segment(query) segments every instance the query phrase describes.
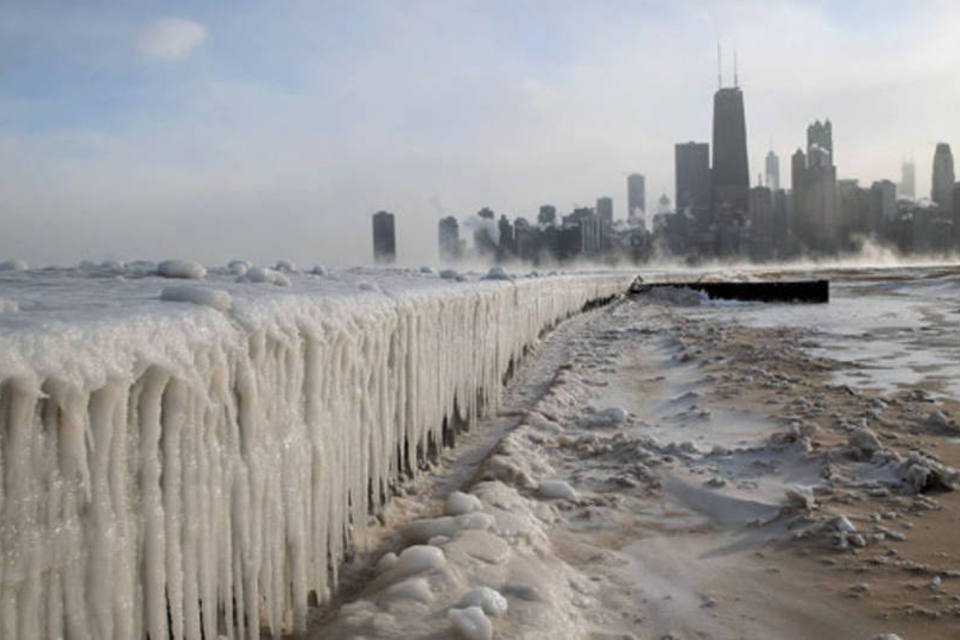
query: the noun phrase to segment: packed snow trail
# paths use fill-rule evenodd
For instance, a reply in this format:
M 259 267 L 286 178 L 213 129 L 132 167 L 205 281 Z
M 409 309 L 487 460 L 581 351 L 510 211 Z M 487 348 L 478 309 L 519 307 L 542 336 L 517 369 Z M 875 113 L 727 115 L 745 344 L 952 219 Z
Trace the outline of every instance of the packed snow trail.
M 350 545 L 363 546 L 368 512 L 378 509 L 394 484 L 449 438 L 452 424 L 498 408 L 503 376 L 542 332 L 587 304 L 622 293 L 631 278 L 623 274 L 585 274 L 503 281 L 450 281 L 431 274 L 397 270 L 358 270 L 287 274 L 291 287 L 236 278 L 236 269 L 212 270 L 197 283 L 163 291 L 170 284 L 139 263 L 72 270 L 24 270 L 0 277 L 0 296 L 17 304 L 18 311 L 0 317 L 0 637 L 136 638 L 259 637 L 261 631 L 303 630 L 310 599 L 326 600 L 337 584 L 337 569 Z

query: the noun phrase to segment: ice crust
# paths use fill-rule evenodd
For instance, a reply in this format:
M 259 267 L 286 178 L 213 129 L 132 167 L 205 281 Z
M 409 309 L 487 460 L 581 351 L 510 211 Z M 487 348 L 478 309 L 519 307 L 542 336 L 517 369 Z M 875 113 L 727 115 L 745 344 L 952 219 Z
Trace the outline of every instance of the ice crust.
M 157 271 L 158 275 L 168 278 L 187 279 L 201 279 L 205 277 L 206 273 L 206 269 L 198 263 L 192 261 L 176 259 L 171 259 L 160 262 L 157 267 Z
M 223 290 L 200 287 L 184 286 L 165 287 L 161 292 L 160 300 L 176 302 L 186 302 L 198 305 L 210 307 L 220 311 L 228 311 L 233 303 L 229 293 Z
M 348 544 L 365 547 L 367 515 L 381 506 L 367 502 L 405 474 L 419 472 L 418 456 L 442 440 L 442 425 L 456 408 L 464 421 L 499 407 L 502 375 L 540 333 L 588 303 L 623 291 L 631 277 L 621 274 L 582 274 L 532 280 L 451 282 L 413 270 L 334 270 L 324 279 L 293 272 L 294 288 L 253 287 L 226 273 L 209 272 L 207 282 L 232 296 L 232 307 L 225 313 L 156 299 L 165 281 L 147 272 L 135 279 L 117 280 L 77 271 L 4 275 L 0 296 L 17 295 L 21 313 L 0 316 L 0 524 L 0 637 L 192 638 L 225 636 L 256 638 L 265 632 L 303 631 L 311 592 L 322 601 L 331 597 Z M 434 546 L 413 546 L 382 567 L 390 576 L 443 567 L 445 553 Z M 483 537 L 494 520 L 486 513 L 469 512 L 457 517 L 452 535 Z M 423 585 L 411 583 L 399 593 L 421 598 Z M 386 295 L 359 291 L 357 283 L 371 281 Z M 389 627 L 389 615 L 380 611 L 370 624 Z

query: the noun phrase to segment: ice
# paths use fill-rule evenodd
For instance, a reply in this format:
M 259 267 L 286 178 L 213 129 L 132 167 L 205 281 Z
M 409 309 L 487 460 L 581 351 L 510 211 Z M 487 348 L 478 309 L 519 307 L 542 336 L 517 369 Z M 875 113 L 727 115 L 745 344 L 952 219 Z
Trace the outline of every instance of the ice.
M 440 278 L 447 280 L 459 280 L 463 278 L 456 270 L 452 269 L 445 269 L 440 272 Z
M 234 275 L 239 276 L 243 276 L 253 266 L 248 261 L 237 259 L 229 262 L 227 266 L 228 271 Z
M 479 606 L 471 606 L 463 609 L 451 609 L 448 613 L 448 617 L 457 636 L 466 640 L 493 640 L 493 625 Z
M 882 444 L 877 436 L 873 431 L 866 427 L 858 427 L 848 435 L 848 443 L 860 457 L 867 459 L 882 449 Z
M 190 286 L 173 286 L 164 288 L 159 296 L 161 300 L 177 302 L 185 302 L 210 307 L 220 311 L 228 311 L 233 303 L 230 294 L 224 290 Z
M 282 273 L 273 269 L 256 266 L 249 269 L 240 279 L 239 281 L 257 283 L 269 283 L 277 286 L 290 287 L 292 283 L 288 277 Z
M 318 276 L 324 276 L 328 275 L 328 271 L 326 267 L 322 265 L 316 265 L 311 269 L 310 274 Z
M 548 480 L 541 483 L 539 489 L 540 495 L 544 498 L 552 500 L 573 500 L 577 498 L 577 492 L 566 482 L 558 480 Z
M 495 266 L 490 268 L 488 272 L 484 277 L 484 279 L 491 280 L 511 280 L 512 276 L 505 271 L 503 267 L 499 266 Z
M 474 511 L 478 511 L 482 508 L 482 504 L 476 496 L 458 491 L 455 491 L 447 497 L 445 505 L 445 511 L 447 515 L 456 516 L 468 513 Z
M 281 259 L 276 262 L 273 268 L 277 271 L 281 273 L 293 273 L 297 271 L 296 265 L 292 261 Z
M 157 270 L 158 275 L 168 278 L 191 279 L 200 279 L 206 277 L 206 269 L 198 263 L 189 260 L 169 259 L 158 263 Z
M 427 580 L 421 577 L 413 577 L 394 584 L 389 587 L 384 591 L 383 596 L 386 599 L 407 599 L 416 601 L 425 604 L 432 602 L 434 598 Z
M 464 608 L 475 606 L 479 606 L 486 615 L 497 617 L 503 616 L 507 612 L 508 606 L 507 600 L 497 591 L 489 587 L 481 586 L 469 592 L 462 597 L 458 604 L 459 607 Z
M 337 589 L 340 567 L 348 552 L 367 549 L 369 514 L 383 508 L 378 498 L 409 475 L 418 475 L 430 447 L 444 442 L 444 423 L 476 423 L 477 416 L 500 409 L 503 375 L 546 330 L 592 301 L 622 292 L 631 279 L 622 273 L 584 274 L 507 282 L 453 282 L 390 269 L 332 270 L 329 279 L 290 273 L 295 288 L 253 286 L 225 273 L 210 272 L 203 285 L 231 295 L 230 314 L 157 298 L 168 282 L 145 270 L 140 277 L 120 280 L 71 268 L 2 274 L 0 297 L 18 301 L 20 313 L 0 315 L 0 524 L 0 637 L 188 638 L 245 637 L 303 632 L 310 600 L 328 601 Z M 416 545 L 380 567 L 393 582 L 444 564 L 444 550 Z M 476 510 L 456 517 L 451 546 L 470 531 L 485 532 L 493 519 Z M 356 285 L 374 281 L 387 295 L 363 294 Z
M 0 298 L 0 314 L 13 314 L 19 312 L 19 304 L 15 301 L 3 298 Z
M 21 259 L 15 259 L 8 259 L 0 262 L 0 272 L 5 271 L 16 271 L 16 272 L 28 270 L 28 264 Z
M 428 545 L 413 545 L 403 550 L 390 570 L 394 575 L 404 576 L 442 568 L 447 564 L 443 551 L 437 547 Z

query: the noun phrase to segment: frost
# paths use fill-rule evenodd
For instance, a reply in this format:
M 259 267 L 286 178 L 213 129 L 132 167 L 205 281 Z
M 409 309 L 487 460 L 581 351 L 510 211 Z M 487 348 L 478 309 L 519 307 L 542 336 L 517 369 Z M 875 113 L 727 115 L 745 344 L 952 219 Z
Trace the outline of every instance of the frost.
M 0 271 L 23 271 L 28 270 L 28 264 L 21 259 L 8 259 L 0 263 Z
M 479 606 L 471 606 L 463 609 L 451 609 L 448 613 L 448 617 L 457 636 L 466 640 L 493 640 L 493 625 Z
M 567 500 L 573 500 L 577 498 L 577 493 L 568 483 L 558 480 L 549 480 L 541 483 L 539 489 L 540 495 L 544 498 L 552 500 L 556 499 Z
M 17 302 L 4 298 L 0 298 L 0 314 L 11 314 L 19 312 L 19 306 Z
M 508 604 L 506 598 L 497 591 L 489 587 L 481 586 L 465 594 L 458 603 L 458 607 L 465 608 L 473 606 L 479 606 L 486 615 L 497 617 L 503 616 L 507 612 Z
M 258 266 L 250 268 L 238 281 L 257 283 L 268 283 L 278 286 L 287 287 L 291 287 L 291 282 L 287 276 L 273 269 Z
M 233 303 L 230 294 L 224 290 L 187 286 L 173 286 L 164 288 L 160 295 L 160 299 L 165 301 L 184 302 L 210 307 L 220 311 L 228 311 Z
M 464 514 L 482 509 L 482 504 L 477 497 L 463 492 L 455 491 L 447 497 L 445 505 L 445 511 L 447 515 L 455 516 Z
M 157 267 L 157 271 L 158 275 L 168 278 L 189 279 L 200 279 L 206 277 L 206 269 L 198 263 L 192 261 L 175 259 L 161 261 Z

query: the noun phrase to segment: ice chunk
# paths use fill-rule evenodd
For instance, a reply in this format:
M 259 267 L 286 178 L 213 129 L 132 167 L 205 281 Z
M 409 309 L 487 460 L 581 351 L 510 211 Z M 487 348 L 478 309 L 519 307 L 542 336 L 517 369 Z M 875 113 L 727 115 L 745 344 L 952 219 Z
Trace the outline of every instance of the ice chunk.
M 446 500 L 445 509 L 446 514 L 453 516 L 465 514 L 473 511 L 477 511 L 482 508 L 482 504 L 476 496 L 458 491 L 455 491 L 448 496 Z
M 397 574 L 403 576 L 410 575 L 444 567 L 446 563 L 446 559 L 442 550 L 438 547 L 426 545 L 415 545 L 405 548 L 398 557 L 391 570 Z
M 408 599 L 427 604 L 433 601 L 434 597 L 427 580 L 421 577 L 414 577 L 402 581 L 392 585 L 383 592 L 383 597 L 387 599 Z
M 880 441 L 876 434 L 867 427 L 858 427 L 848 435 L 848 443 L 861 457 L 870 458 L 875 453 L 881 450 L 882 446 Z
M 608 427 L 616 426 L 622 424 L 628 418 L 628 413 L 625 409 L 618 407 L 611 407 L 596 412 L 584 419 L 583 426 L 587 428 Z
M 456 608 L 449 610 L 448 617 L 457 636 L 465 640 L 493 640 L 493 625 L 478 605 L 461 609 Z
M 276 262 L 274 266 L 274 270 L 283 273 L 292 273 L 296 271 L 296 265 L 291 261 L 281 259 Z
M 198 263 L 192 261 L 175 259 L 161 261 L 157 268 L 158 275 L 168 278 L 193 279 L 200 279 L 206 276 L 206 269 Z
M 490 268 L 484 279 L 489 280 L 512 280 L 512 276 L 511 276 L 505 271 L 503 267 L 499 266 L 495 266 Z
M 227 268 L 230 273 L 237 276 L 244 276 L 252 265 L 246 260 L 235 259 L 228 263 Z
M 573 500 L 577 498 L 577 492 L 566 482 L 558 480 L 547 480 L 540 483 L 539 492 L 541 497 L 552 500 L 554 499 Z
M 325 276 L 329 273 L 326 267 L 322 265 L 316 265 L 311 269 L 310 274 L 318 276 Z
M 420 267 L 420 272 L 424 274 L 436 274 L 435 270 L 431 267 L 426 265 Z
M 490 616 L 499 617 L 505 614 L 508 608 L 508 603 L 505 597 L 495 590 L 486 586 L 476 588 L 464 595 L 458 603 L 458 607 L 465 608 L 473 606 L 478 606 L 482 609 L 484 613 Z
M 459 527 L 465 530 L 486 530 L 492 528 L 495 524 L 494 518 L 489 514 L 481 512 L 475 512 L 462 515 L 457 520 Z
M 0 314 L 11 314 L 19 312 L 19 306 L 17 302 L 4 298 L 0 298 Z
M 462 276 L 454 269 L 445 269 L 440 272 L 440 278 L 447 280 L 460 280 Z
M 237 281 L 259 283 L 269 283 L 277 286 L 290 287 L 291 282 L 287 276 L 273 269 L 257 266 L 250 269 Z
M 21 259 L 8 259 L 0 263 L 0 271 L 24 271 L 28 269 L 28 264 Z
M 381 573 L 390 569 L 396 564 L 398 558 L 396 554 L 392 552 L 386 552 L 378 561 L 375 568 L 378 573 Z
M 172 286 L 163 288 L 159 298 L 165 301 L 184 302 L 211 307 L 220 311 L 228 311 L 232 305 L 232 300 L 230 294 L 224 290 L 190 286 Z
M 833 524 L 836 530 L 843 533 L 856 533 L 857 529 L 846 516 L 840 515 L 834 519 Z

